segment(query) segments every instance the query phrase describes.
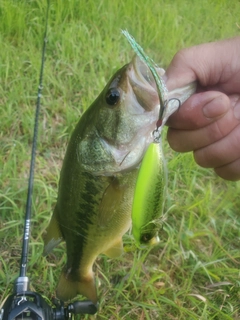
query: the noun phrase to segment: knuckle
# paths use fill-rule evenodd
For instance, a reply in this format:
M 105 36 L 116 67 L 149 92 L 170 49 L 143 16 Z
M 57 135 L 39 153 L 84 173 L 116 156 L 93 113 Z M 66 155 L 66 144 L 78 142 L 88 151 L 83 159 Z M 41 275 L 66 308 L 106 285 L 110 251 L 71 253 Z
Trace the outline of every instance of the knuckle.
M 218 163 L 218 155 L 214 154 L 213 152 L 213 148 L 212 148 L 208 146 L 197 150 L 195 150 L 193 155 L 194 157 L 195 162 L 200 166 L 204 168 L 214 168 L 214 162 L 217 161 Z
M 193 154 L 195 162 L 200 166 L 205 168 L 209 167 L 206 164 L 205 157 L 203 155 L 204 153 L 202 149 L 201 149 L 194 151 Z
M 184 66 L 188 61 L 189 52 L 192 52 L 188 50 L 190 49 L 188 48 L 182 48 L 184 49 L 180 49 L 174 56 L 172 61 L 173 65 L 181 65 L 183 62 Z
M 223 126 L 222 125 L 221 120 L 218 120 L 209 125 L 208 130 L 208 134 L 211 139 L 212 142 L 215 142 L 221 139 L 226 136 L 226 131 L 225 131 Z

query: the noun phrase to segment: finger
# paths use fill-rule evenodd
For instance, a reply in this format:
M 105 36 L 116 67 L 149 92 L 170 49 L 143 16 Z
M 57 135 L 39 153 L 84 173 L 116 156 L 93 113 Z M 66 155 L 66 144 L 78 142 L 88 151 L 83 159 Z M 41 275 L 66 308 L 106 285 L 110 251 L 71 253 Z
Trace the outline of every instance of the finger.
M 214 91 L 208 91 L 192 95 L 181 107 L 180 107 L 178 111 L 173 114 L 168 120 L 167 125 L 176 129 L 181 129 L 188 130 L 200 128 L 208 125 L 214 121 L 218 118 L 222 116 L 229 110 L 231 105 L 228 96 L 220 92 Z
M 196 163 L 203 167 L 210 168 L 214 168 L 223 166 L 235 161 L 239 158 L 240 152 L 240 124 L 238 124 L 229 134 L 222 139 L 206 147 L 199 149 L 194 152 L 194 156 Z
M 223 116 L 219 118 L 215 121 L 204 127 L 200 128 L 196 130 L 178 130 L 169 128 L 167 136 L 168 141 L 173 150 L 180 152 L 186 152 L 195 150 L 200 149 L 207 146 L 212 144 L 220 140 L 229 134 L 239 123 L 239 119 L 237 119 L 235 114 L 236 106 L 234 108 L 230 107 L 228 111 Z M 229 104 L 231 105 L 238 101 L 234 95 L 228 99 Z M 212 115 L 215 111 L 213 108 Z M 240 112 L 240 110 L 237 111 Z
M 220 167 L 214 168 L 214 170 L 218 176 L 226 180 L 235 181 L 240 180 L 240 159 L 238 159 L 226 165 Z
M 205 87 L 208 86 L 213 86 L 218 84 L 220 90 L 226 91 L 229 93 L 234 93 L 239 87 L 237 79 L 239 79 L 236 70 L 239 70 L 240 64 L 239 56 L 240 44 L 240 37 L 233 38 L 220 41 L 203 44 L 180 50 L 174 57 L 166 71 L 165 78 L 166 83 L 169 90 L 181 87 L 193 81 L 198 80 L 200 84 Z
M 218 66 L 217 67 L 216 63 L 222 62 L 222 59 L 216 59 L 216 48 L 219 44 L 213 42 L 199 45 L 188 48 L 183 49 L 177 52 L 166 71 L 165 76 L 167 86 L 169 90 L 175 89 L 193 81 L 198 80 L 201 85 L 205 86 L 211 84 L 216 84 L 216 81 L 212 81 L 211 76 L 213 76 L 217 73 L 221 72 L 222 65 Z M 218 75 L 218 80 L 220 78 Z

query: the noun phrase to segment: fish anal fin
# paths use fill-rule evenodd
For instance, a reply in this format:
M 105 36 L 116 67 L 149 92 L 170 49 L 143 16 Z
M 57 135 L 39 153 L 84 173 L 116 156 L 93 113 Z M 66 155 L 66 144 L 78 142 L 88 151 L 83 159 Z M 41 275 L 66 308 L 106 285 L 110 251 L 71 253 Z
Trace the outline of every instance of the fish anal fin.
M 94 275 L 93 272 L 92 272 L 87 275 L 83 277 L 82 276 L 80 281 L 75 281 L 71 279 L 71 275 L 67 274 L 63 271 L 60 277 L 56 292 L 57 296 L 60 300 L 65 301 L 72 299 L 78 295 L 76 294 L 80 294 L 91 300 L 95 305 L 98 301 L 97 297 L 97 293 L 94 279 Z
M 100 228 L 101 227 L 105 227 L 110 222 L 116 211 L 119 206 L 120 202 L 122 201 L 124 192 L 124 188 L 119 186 L 118 178 L 114 178 L 107 187 L 103 195 L 99 210 L 99 218 L 98 216 Z
M 46 230 L 46 233 L 44 237 L 44 250 L 43 255 L 45 256 L 52 251 L 52 249 L 58 245 L 63 239 L 63 237 L 60 229 L 59 224 L 57 220 L 57 212 L 55 207 L 52 217 L 48 226 Z
M 122 255 L 123 251 L 123 243 L 121 238 L 119 239 L 108 249 L 103 252 L 103 254 L 107 255 L 110 258 L 116 258 Z

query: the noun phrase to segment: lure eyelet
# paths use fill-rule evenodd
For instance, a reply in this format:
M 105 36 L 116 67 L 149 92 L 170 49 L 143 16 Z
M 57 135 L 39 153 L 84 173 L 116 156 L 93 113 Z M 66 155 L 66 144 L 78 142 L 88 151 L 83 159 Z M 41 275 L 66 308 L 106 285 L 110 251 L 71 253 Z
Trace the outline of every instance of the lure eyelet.
M 152 234 L 148 233 L 146 233 L 142 235 L 140 239 L 140 243 L 144 243 L 142 244 L 147 243 L 152 239 Z

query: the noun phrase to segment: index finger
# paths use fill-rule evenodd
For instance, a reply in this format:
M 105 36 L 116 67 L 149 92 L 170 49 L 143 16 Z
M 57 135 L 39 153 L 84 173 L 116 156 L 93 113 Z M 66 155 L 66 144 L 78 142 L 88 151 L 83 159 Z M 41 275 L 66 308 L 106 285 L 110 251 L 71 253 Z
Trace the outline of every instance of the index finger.
M 207 126 L 208 125 L 224 115 L 230 108 L 230 101 L 228 97 L 224 94 L 220 92 L 216 91 L 208 91 L 204 92 L 198 93 L 190 97 L 168 120 L 167 125 L 175 129 L 192 130 Z

